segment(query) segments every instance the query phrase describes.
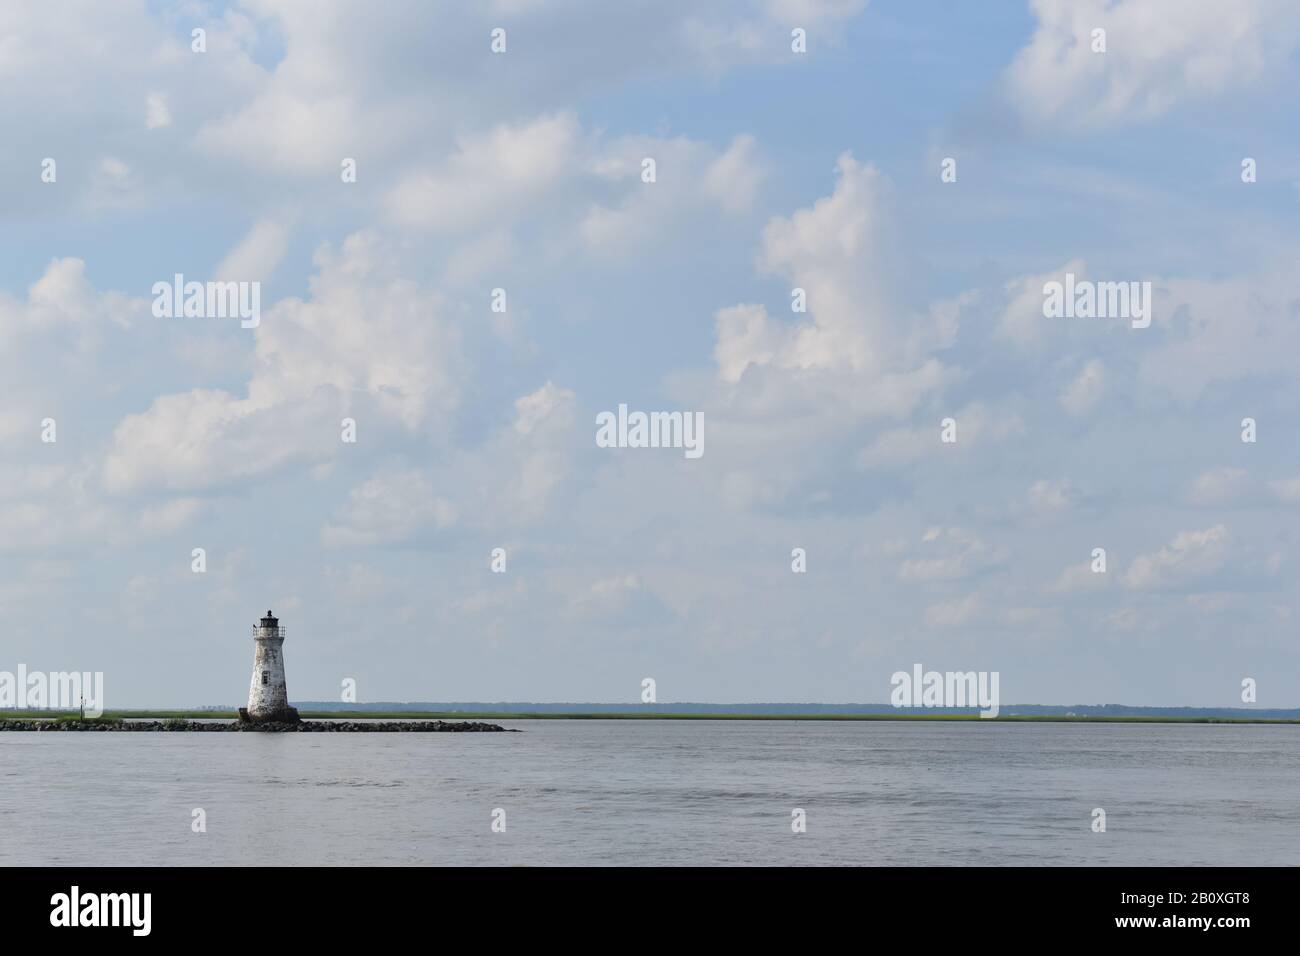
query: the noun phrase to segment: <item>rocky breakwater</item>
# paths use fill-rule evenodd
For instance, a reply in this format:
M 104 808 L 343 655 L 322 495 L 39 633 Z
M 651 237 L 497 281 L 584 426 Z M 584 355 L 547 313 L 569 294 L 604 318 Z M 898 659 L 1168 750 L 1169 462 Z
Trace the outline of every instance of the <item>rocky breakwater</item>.
M 404 732 L 507 732 L 506 728 L 493 724 L 474 721 L 453 721 L 431 720 L 397 721 L 366 720 L 360 721 L 300 721 L 296 722 L 192 721 L 177 719 L 162 721 L 140 720 L 94 720 L 0 719 L 0 731 L 59 732 L 289 732 L 363 733 Z

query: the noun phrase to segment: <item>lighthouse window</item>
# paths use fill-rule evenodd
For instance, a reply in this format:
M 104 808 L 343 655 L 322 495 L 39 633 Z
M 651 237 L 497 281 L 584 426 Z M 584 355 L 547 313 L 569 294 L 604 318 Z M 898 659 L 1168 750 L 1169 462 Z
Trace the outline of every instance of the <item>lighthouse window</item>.
M 268 671 L 263 671 L 261 676 L 262 678 L 262 685 L 265 686 L 268 684 Z

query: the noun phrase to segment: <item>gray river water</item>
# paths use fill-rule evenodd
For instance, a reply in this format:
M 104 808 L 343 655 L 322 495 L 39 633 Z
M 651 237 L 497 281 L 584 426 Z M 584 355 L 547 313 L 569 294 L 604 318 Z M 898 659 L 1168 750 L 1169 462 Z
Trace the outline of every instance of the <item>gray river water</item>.
M 1300 727 L 1284 726 L 739 721 L 527 720 L 502 723 L 524 734 L 396 734 L 0 733 L 0 864 L 185 865 L 337 864 L 342 865 L 971 864 L 1300 865 Z M 806 833 L 792 833 L 792 810 L 806 811 Z M 1092 832 L 1094 807 L 1106 811 L 1106 833 Z M 497 810 L 504 811 L 504 833 L 491 828 Z M 199 809 L 206 832 L 194 832 Z

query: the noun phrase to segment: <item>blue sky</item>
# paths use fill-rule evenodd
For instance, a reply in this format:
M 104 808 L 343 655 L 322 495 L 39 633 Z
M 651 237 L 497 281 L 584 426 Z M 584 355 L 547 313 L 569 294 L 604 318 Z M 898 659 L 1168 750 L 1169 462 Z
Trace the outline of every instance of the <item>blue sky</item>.
M 109 707 L 238 702 L 248 675 L 251 624 L 269 605 L 286 624 L 290 696 L 331 699 L 353 677 L 361 700 L 636 700 L 648 675 L 662 700 L 884 702 L 896 669 L 998 670 L 1007 702 L 1238 705 L 1241 679 L 1256 678 L 1261 707 L 1295 707 L 1300 455 L 1296 455 L 1300 151 L 1294 119 L 1300 16 L 1287 2 L 1056 1 L 971 4 L 774 0 L 722 4 L 506 0 L 478 5 L 388 2 L 379 14 L 342 3 L 75 3 L 57 22 L 36 7 L 0 13 L 0 91 L 10 143 L 0 154 L 0 335 L 8 400 L 0 417 L 0 610 L 8 630 L 1 669 L 104 670 Z M 261 283 L 262 322 L 153 317 L 150 288 L 174 275 Z M 703 412 L 707 452 L 595 447 L 595 415 L 619 407 Z M 1044 318 L 1042 285 L 1070 271 L 1094 281 L 1151 282 L 1154 320 Z M 940 420 L 957 419 L 957 444 L 939 442 Z M 808 290 L 808 312 L 790 311 L 794 286 Z M 357 443 L 339 441 L 343 417 L 357 420 Z M 507 29 L 506 53 L 489 51 L 492 28 Z M 1088 569 L 1094 547 L 1107 549 L 1106 574 Z M 807 549 L 808 573 L 791 573 L 794 547 Z M 1258 441 L 1241 442 L 1242 418 L 1257 419 Z M 807 30 L 807 53 L 790 52 L 793 28 Z M 488 308 L 496 287 L 508 291 L 504 316 Z M 495 547 L 507 549 L 506 573 L 488 569 Z M 342 159 L 356 159 L 357 182 L 340 181 Z M 641 182 L 642 158 L 656 159 L 657 181 Z M 45 417 L 57 420 L 57 442 L 40 441 Z M 957 181 L 940 181 L 943 158 L 956 159 Z M 192 29 L 206 30 L 207 52 L 190 50 Z

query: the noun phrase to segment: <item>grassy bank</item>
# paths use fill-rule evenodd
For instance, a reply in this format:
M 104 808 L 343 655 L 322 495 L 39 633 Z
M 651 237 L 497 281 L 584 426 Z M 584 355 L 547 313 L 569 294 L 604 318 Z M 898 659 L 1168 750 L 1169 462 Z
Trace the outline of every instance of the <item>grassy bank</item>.
M 1212 724 L 1300 724 L 1300 719 L 1225 717 L 1013 715 L 1001 715 L 996 718 L 981 718 L 976 714 L 816 714 L 651 713 L 639 712 L 615 713 L 552 713 L 392 711 L 300 711 L 302 719 L 388 720 L 436 719 L 473 720 L 704 720 L 747 721 L 759 720 L 802 721 L 943 721 L 1079 723 L 1189 723 Z M 237 719 L 237 711 L 138 710 L 105 711 L 100 720 L 139 719 L 163 720 L 170 719 Z M 77 719 L 77 712 L 27 711 L 0 711 L 0 719 Z

